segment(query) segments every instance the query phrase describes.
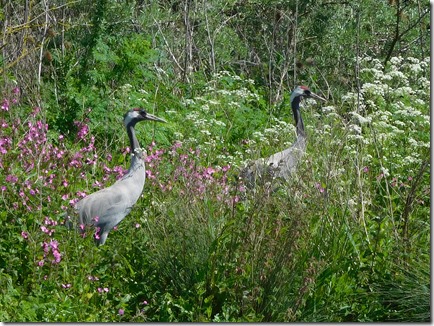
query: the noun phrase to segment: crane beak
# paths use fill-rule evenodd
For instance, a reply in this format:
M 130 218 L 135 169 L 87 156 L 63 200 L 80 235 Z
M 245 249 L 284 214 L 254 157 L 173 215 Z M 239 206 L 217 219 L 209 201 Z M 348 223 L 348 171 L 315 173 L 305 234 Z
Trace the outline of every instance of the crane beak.
M 311 98 L 325 102 L 327 101 L 326 99 L 316 94 L 311 92 L 310 95 Z
M 161 118 L 160 118 L 148 113 L 146 113 L 146 120 L 156 121 L 166 123 L 167 121 Z

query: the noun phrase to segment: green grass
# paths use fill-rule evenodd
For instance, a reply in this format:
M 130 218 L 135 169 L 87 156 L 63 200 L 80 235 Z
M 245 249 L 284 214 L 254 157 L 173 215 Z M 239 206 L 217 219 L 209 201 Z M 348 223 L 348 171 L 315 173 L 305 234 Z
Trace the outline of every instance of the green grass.
M 10 106 L 9 111 L 1 111 L 3 148 L 0 162 L 4 171 L 0 177 L 2 200 L 0 250 L 0 320 L 9 322 L 220 321 L 292 322 L 340 321 L 430 321 L 430 315 L 430 221 L 429 146 L 429 91 L 424 80 L 428 66 L 425 60 L 418 63 L 424 70 L 414 73 L 412 60 L 387 68 L 381 77 L 372 73 L 374 62 L 364 61 L 363 100 L 358 110 L 352 93 L 318 111 L 317 103 L 304 102 L 303 113 L 309 136 L 307 152 L 295 175 L 272 194 L 264 186 L 244 193 L 236 178 L 245 160 L 268 155 L 294 142 L 290 112 L 284 115 L 287 124 L 280 123 L 264 109 L 260 90 L 251 82 L 225 72 L 217 75 L 199 95 L 181 101 L 180 107 L 162 114 L 169 122 L 166 127 L 137 125 L 139 137 L 148 150 L 148 176 L 143 195 L 129 216 L 109 236 L 105 246 L 95 247 L 90 232 L 84 237 L 63 225 L 65 212 L 73 217 L 70 205 L 84 192 L 88 193 L 113 182 L 130 161 L 124 150 L 128 143 L 120 124 L 111 126 L 116 131 L 110 144 L 105 143 L 100 133 L 95 140 L 85 120 L 78 126 L 79 134 L 66 139 L 45 125 L 45 110 L 28 114 L 25 123 L 18 121 L 16 112 L 28 112 L 29 108 L 19 102 Z M 401 82 L 412 86 L 400 89 Z M 416 92 L 420 101 L 413 101 Z

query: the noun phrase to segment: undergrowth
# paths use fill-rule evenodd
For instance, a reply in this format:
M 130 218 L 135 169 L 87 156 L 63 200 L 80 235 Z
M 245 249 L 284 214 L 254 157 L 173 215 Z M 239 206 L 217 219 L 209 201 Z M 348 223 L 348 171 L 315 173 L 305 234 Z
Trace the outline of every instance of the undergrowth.
M 72 205 L 85 195 L 109 185 L 125 173 L 129 161 L 128 142 L 121 123 L 112 125 L 111 143 L 93 135 L 94 117 L 74 120 L 77 132 L 72 138 L 47 124 L 46 110 L 21 103 L 20 88 L 9 91 L 1 105 L 0 166 L 3 172 L 0 177 L 2 203 L 0 249 L 0 320 L 13 322 L 214 321 L 303 321 L 430 321 L 430 283 L 429 78 L 428 74 L 429 60 L 393 58 L 385 68 L 377 59 L 363 58 L 361 93 L 348 93 L 340 100 L 321 108 L 307 100 L 302 108 L 309 137 L 307 153 L 297 171 L 289 181 L 281 183 L 274 193 L 264 186 L 248 191 L 238 179 L 239 170 L 247 160 L 270 154 L 291 144 L 296 139 L 289 112 L 281 119 L 265 109 L 264 102 L 254 82 L 226 72 L 215 74 L 202 91 L 182 100 L 181 105 L 162 114 L 169 122 L 167 126 L 137 125 L 141 145 L 147 149 L 147 179 L 143 195 L 129 216 L 110 235 L 105 246 L 95 247 L 91 234 L 82 235 L 65 227 L 66 216 L 74 217 Z

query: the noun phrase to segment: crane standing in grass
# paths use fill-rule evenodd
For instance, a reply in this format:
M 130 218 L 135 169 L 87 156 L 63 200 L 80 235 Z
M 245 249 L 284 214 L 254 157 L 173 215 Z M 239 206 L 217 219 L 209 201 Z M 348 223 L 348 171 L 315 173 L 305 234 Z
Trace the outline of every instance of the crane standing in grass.
M 311 92 L 309 88 L 305 86 L 297 86 L 292 93 L 290 99 L 296 128 L 297 136 L 296 140 L 292 146 L 284 150 L 274 154 L 265 159 L 263 158 L 250 162 L 241 172 L 240 177 L 249 187 L 254 187 L 258 181 L 267 177 L 276 178 L 276 177 L 288 180 L 291 174 L 295 169 L 306 149 L 307 138 L 303 121 L 300 110 L 300 102 L 303 97 L 312 98 L 323 101 L 327 100 Z
M 140 147 L 136 137 L 134 127 L 138 122 L 147 120 L 165 122 L 165 120 L 148 113 L 142 109 L 135 108 L 127 112 L 124 116 L 124 122 L 130 142 L 131 156 L 131 164 L 127 173 L 119 180 L 109 187 L 95 192 L 76 203 L 75 208 L 79 215 L 79 221 L 81 229 L 88 225 L 93 225 L 96 229 L 95 238 L 98 245 L 103 245 L 107 239 L 108 233 L 128 215 L 142 193 L 145 181 L 145 165 L 144 158 L 146 154 Z

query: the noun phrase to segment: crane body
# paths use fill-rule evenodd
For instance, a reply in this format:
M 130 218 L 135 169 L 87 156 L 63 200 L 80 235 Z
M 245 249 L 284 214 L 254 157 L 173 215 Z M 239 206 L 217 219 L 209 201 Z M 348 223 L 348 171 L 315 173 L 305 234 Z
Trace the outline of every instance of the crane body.
M 298 164 L 306 150 L 307 142 L 307 138 L 303 121 L 300 110 L 300 102 L 303 97 L 312 98 L 323 101 L 327 100 L 311 92 L 307 86 L 298 86 L 292 93 L 290 99 L 296 128 L 297 136 L 296 141 L 288 148 L 274 154 L 273 154 L 267 158 L 260 158 L 249 163 L 240 173 L 240 178 L 245 181 L 246 185 L 252 188 L 260 180 L 271 178 L 280 178 L 286 180 L 288 180 Z
M 165 122 L 165 120 L 152 115 L 141 109 L 134 109 L 127 112 L 124 117 L 124 123 L 129 137 L 131 149 L 131 164 L 127 173 L 120 179 L 110 186 L 93 193 L 76 203 L 75 208 L 79 215 L 79 222 L 81 226 L 92 225 L 97 228 L 96 237 L 96 241 L 98 245 L 103 245 L 107 239 L 108 233 L 128 215 L 142 193 L 145 182 L 145 163 L 144 159 L 146 155 L 145 151 L 140 149 L 138 141 L 136 137 L 134 127 L 137 122 L 147 120 Z

